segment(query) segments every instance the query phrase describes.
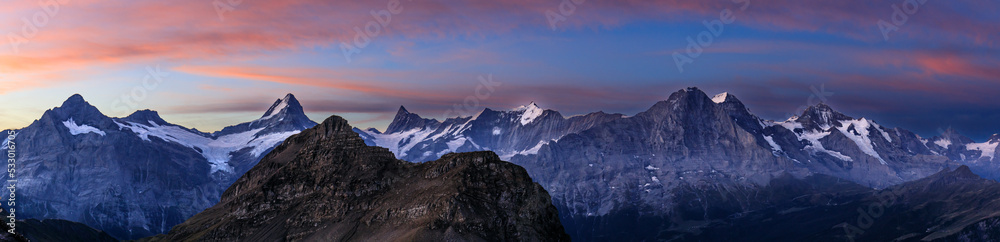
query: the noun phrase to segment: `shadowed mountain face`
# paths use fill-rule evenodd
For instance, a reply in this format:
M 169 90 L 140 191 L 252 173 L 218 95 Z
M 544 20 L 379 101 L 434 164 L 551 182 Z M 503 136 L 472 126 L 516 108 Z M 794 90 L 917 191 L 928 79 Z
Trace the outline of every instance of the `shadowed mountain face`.
M 823 195 L 815 193 L 800 197 L 775 206 L 743 214 L 739 217 L 716 221 L 699 232 L 685 235 L 682 240 L 701 241 L 879 241 L 996 241 L 1000 214 L 1000 183 L 982 178 L 972 173 L 966 165 L 953 170 L 946 170 L 931 176 L 884 189 L 861 192 L 857 190 L 844 190 Z
M 60 106 L 47 111 L 29 126 L 16 131 L 15 145 L 19 158 L 17 164 L 18 186 L 18 219 L 62 219 L 82 223 L 121 239 L 135 239 L 165 232 L 172 227 L 217 202 L 225 188 L 252 166 L 271 149 L 288 137 L 316 124 L 306 117 L 294 96 L 290 94 L 276 102 L 261 119 L 229 127 L 211 134 L 165 122 L 155 111 L 143 110 L 123 118 L 108 118 L 78 95 L 73 95 Z M 10 141 L 5 130 L 1 149 L 5 154 Z
M 21 234 L 25 235 L 30 241 L 37 242 L 117 242 L 117 240 L 106 233 L 91 228 L 86 225 L 72 221 L 48 219 L 44 220 L 29 219 L 17 222 L 17 227 Z
M 190 240 L 235 241 L 250 239 L 265 241 L 338 241 L 353 240 L 376 241 L 444 241 L 457 240 L 480 241 L 569 240 L 559 221 L 557 212 L 545 190 L 531 181 L 524 169 L 501 160 L 492 152 L 449 154 L 437 160 L 417 164 L 399 160 L 386 148 L 367 146 L 342 117 L 332 116 L 321 124 L 293 136 L 276 148 L 226 190 L 221 202 L 175 227 L 166 235 L 152 239 L 169 241 Z

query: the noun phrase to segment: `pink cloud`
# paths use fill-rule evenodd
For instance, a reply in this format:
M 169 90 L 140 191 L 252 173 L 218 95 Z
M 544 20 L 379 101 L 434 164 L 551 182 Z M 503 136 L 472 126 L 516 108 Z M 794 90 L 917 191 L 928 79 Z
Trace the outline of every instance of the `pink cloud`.
M 16 75 L 28 76 L 109 65 L 155 60 L 188 61 L 250 59 L 272 52 L 290 53 L 305 52 L 317 47 L 337 49 L 340 43 L 353 41 L 356 28 L 374 20 L 369 12 L 387 9 L 386 1 L 330 1 L 308 0 L 276 1 L 245 1 L 220 14 L 211 1 L 198 0 L 158 1 L 105 1 L 73 0 L 61 6 L 58 13 L 15 55 L 0 55 L 0 70 Z M 523 29 L 550 30 L 545 11 L 559 12 L 559 1 L 415 1 L 401 0 L 403 12 L 392 16 L 392 21 L 376 40 L 399 44 L 389 48 L 391 55 L 401 55 L 411 52 L 413 40 L 452 39 L 459 36 L 484 38 Z M 762 29 L 832 33 L 873 42 L 883 41 L 874 24 L 880 19 L 888 19 L 892 13 L 891 5 L 903 1 L 836 1 L 751 0 L 748 9 L 737 12 L 737 24 Z M 589 0 L 582 3 L 559 25 L 560 29 L 611 28 L 637 21 L 670 21 L 713 20 L 723 8 L 738 11 L 739 5 L 728 0 L 696 1 Z M 893 36 L 920 41 L 923 35 L 932 34 L 939 38 L 952 38 L 983 46 L 995 46 L 1000 29 L 997 24 L 967 16 L 941 3 L 930 2 Z M 17 33 L 22 26 L 21 19 L 43 10 L 37 4 L 16 2 L 0 7 L 7 21 L 0 28 Z M 451 53 L 436 60 L 440 62 L 464 61 L 490 53 L 468 50 Z M 980 9 L 996 9 L 1000 4 L 986 1 L 952 1 L 955 5 Z M 36 80 L 34 84 L 5 88 L 5 92 L 55 85 L 55 80 Z M 321 83 L 285 78 L 286 82 Z M 364 86 L 354 86 L 353 89 L 374 91 Z M 940 67 L 945 63 L 925 63 Z

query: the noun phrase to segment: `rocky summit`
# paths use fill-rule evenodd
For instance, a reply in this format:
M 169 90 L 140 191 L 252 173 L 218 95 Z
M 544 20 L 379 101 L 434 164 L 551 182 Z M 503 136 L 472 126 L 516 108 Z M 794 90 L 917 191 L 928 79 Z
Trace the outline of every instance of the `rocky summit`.
M 172 229 L 169 234 L 159 236 L 150 240 L 175 241 L 241 241 L 248 240 L 271 241 L 456 241 L 565 241 L 570 240 L 559 221 L 557 212 L 545 190 L 531 179 L 523 168 L 501 160 L 492 152 L 479 152 L 448 154 L 436 160 L 418 164 L 399 160 L 386 148 L 368 146 L 343 118 L 332 116 L 319 125 L 292 136 L 272 151 L 224 192 L 220 203 L 198 214 Z

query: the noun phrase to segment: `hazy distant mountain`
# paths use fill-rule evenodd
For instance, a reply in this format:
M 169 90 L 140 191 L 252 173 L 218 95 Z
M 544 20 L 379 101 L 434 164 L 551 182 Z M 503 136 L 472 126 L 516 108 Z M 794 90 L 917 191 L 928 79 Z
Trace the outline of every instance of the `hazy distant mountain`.
M 927 139 L 921 140 L 933 153 L 943 155 L 967 165 L 976 173 L 990 179 L 1000 180 L 1000 158 L 1000 149 L 996 149 L 1000 143 L 1000 134 L 994 134 L 986 141 L 981 143 L 977 143 L 969 138 L 963 136 L 952 129 L 944 130 L 940 135 Z
M 367 146 L 346 120 L 332 115 L 321 124 L 291 137 L 235 182 L 224 194 L 221 202 L 175 227 L 167 234 L 149 240 L 180 241 L 196 240 L 213 241 L 542 241 L 565 241 L 569 239 L 559 222 L 557 212 L 544 188 L 532 182 L 522 167 L 502 161 L 492 152 L 451 154 L 437 160 L 424 163 L 412 163 L 396 159 L 386 148 Z
M 278 101 L 258 120 L 229 127 L 211 134 L 169 123 L 158 116 L 157 112 L 148 110 L 138 111 L 124 118 L 109 118 L 78 95 L 73 95 L 60 106 L 47 111 L 29 126 L 18 130 L 16 140 L 19 159 L 17 166 L 19 200 L 17 204 L 18 218 L 61 219 L 80 222 L 108 233 L 120 239 L 133 239 L 165 232 L 175 225 L 217 202 L 223 190 L 271 149 L 289 136 L 316 124 L 306 117 L 294 96 L 290 94 Z M 8 149 L 6 137 L 0 150 Z

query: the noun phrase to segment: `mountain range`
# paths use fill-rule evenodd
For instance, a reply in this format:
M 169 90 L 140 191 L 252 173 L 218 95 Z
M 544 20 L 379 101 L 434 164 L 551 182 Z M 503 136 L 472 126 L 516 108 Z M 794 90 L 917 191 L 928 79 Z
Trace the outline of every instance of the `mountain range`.
M 752 196 L 766 190 L 774 180 L 788 176 L 797 179 L 818 175 L 828 176 L 868 188 L 881 189 L 922 178 L 966 164 L 984 176 L 994 179 L 999 166 L 991 166 L 998 142 L 994 139 L 978 144 L 950 130 L 938 137 L 924 138 L 902 128 L 888 128 L 866 118 L 855 118 L 841 113 L 822 103 L 809 107 L 801 114 L 782 121 L 764 120 L 755 115 L 734 95 L 727 93 L 710 96 L 696 88 L 687 88 L 676 92 L 635 116 L 611 115 L 600 112 L 565 118 L 556 111 L 540 109 L 534 104 L 507 111 L 486 110 L 472 117 L 450 118 L 442 122 L 422 118 L 401 108 L 385 133 L 372 129 L 360 130 L 368 143 L 387 147 L 400 158 L 429 159 L 449 152 L 475 150 L 492 150 L 522 167 L 552 195 L 554 204 L 559 208 L 561 219 L 574 240 L 606 240 L 614 238 L 631 238 L 637 240 L 659 239 L 700 229 L 713 221 L 771 206 L 785 198 L 760 199 Z M 708 198 L 727 200 L 726 205 L 712 205 Z M 572 130 L 563 127 L 578 127 Z
M 949 129 L 928 139 L 902 128 L 885 127 L 870 119 L 849 116 L 821 103 L 782 121 L 760 119 L 733 94 L 708 95 L 697 88 L 685 88 L 633 116 L 598 112 L 567 117 L 532 103 L 509 110 L 486 109 L 472 116 L 440 120 L 423 118 L 401 106 L 387 130 L 353 128 L 333 116 L 319 126 L 307 118 L 293 94 L 278 100 L 259 119 L 207 133 L 165 122 L 155 111 L 143 110 L 123 118 L 106 117 L 76 94 L 19 132 L 21 156 L 18 186 L 24 187 L 24 217 L 42 219 L 61 219 L 80 222 L 123 240 L 167 233 L 154 239 L 237 239 L 249 230 L 261 230 L 261 236 L 290 239 L 436 238 L 500 238 L 510 230 L 483 230 L 485 225 L 521 229 L 518 224 L 547 224 L 550 231 L 557 220 L 573 240 L 731 240 L 723 231 L 739 231 L 743 238 L 820 240 L 824 238 L 893 240 L 951 239 L 992 236 L 1000 218 L 991 202 L 999 196 L 995 180 L 1000 178 L 1000 164 L 996 163 L 998 134 L 980 144 Z M 559 217 L 513 222 L 483 221 L 473 223 L 453 217 L 457 211 L 480 211 L 463 215 L 475 221 L 487 219 L 478 208 L 507 212 L 529 203 L 531 215 L 552 212 L 540 203 L 525 201 L 544 196 Z M 857 233 L 846 225 L 857 226 L 855 208 L 868 208 L 882 191 L 895 191 L 904 203 L 885 204 L 888 215 Z M 764 226 L 795 226 L 797 233 L 778 234 Z M 504 203 L 473 203 L 498 194 Z M 543 189 L 536 189 L 520 175 L 522 171 Z M 961 206 L 981 206 L 982 212 L 963 211 Z M 536 231 L 530 237 L 564 238 Z M 393 234 L 393 227 L 406 228 L 407 235 Z M 509 181 L 463 179 L 482 176 Z M 949 195 L 935 194 L 935 189 L 947 189 Z M 910 226 L 891 227 L 910 219 Z M 483 193 L 466 194 L 469 189 L 481 189 Z M 924 217 L 904 217 L 911 212 Z M 453 176 L 439 175 L 447 169 Z M 317 134 L 324 129 L 338 132 Z
M 108 118 L 78 95 L 73 95 L 58 107 L 45 111 L 41 118 L 24 128 L 16 130 L 18 143 L 17 181 L 19 218 L 46 219 L 61 219 L 79 222 L 103 231 L 119 239 L 135 239 L 166 232 L 173 226 L 218 202 L 222 192 L 240 176 L 256 164 L 260 158 L 288 137 L 316 124 L 305 116 L 301 106 L 293 95 L 289 94 L 274 103 L 260 119 L 227 127 L 218 132 L 207 133 L 170 123 L 160 118 L 157 112 L 149 110 L 137 111 L 124 118 Z M 6 137 L 0 149 L 8 149 Z

